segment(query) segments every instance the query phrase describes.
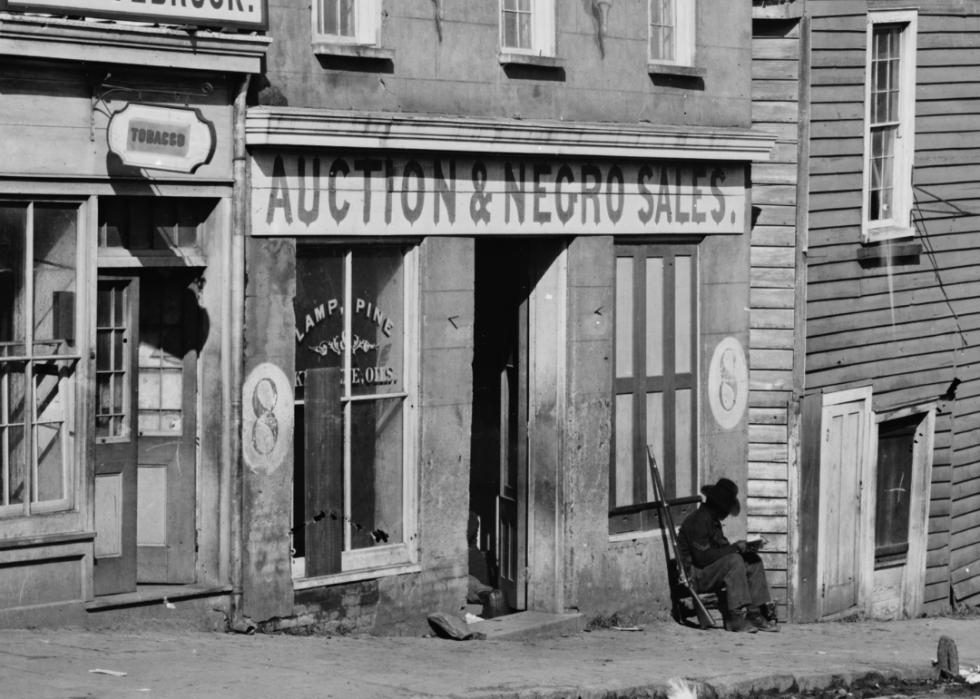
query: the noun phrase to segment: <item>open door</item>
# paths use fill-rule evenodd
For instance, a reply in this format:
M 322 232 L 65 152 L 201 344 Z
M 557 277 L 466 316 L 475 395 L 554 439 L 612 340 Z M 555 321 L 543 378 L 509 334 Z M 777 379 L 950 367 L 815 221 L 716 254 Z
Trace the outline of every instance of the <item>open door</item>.
M 821 440 L 819 514 L 819 542 L 817 562 L 818 598 L 818 618 L 825 619 L 844 616 L 863 609 L 869 556 L 867 542 L 870 536 L 871 514 L 869 505 L 870 479 L 870 441 L 872 418 L 870 389 L 855 389 L 824 395 Z
M 196 581 L 197 362 L 200 330 L 199 310 L 193 286 L 196 274 L 181 270 L 145 270 L 141 273 L 99 277 L 96 316 L 96 464 L 95 495 L 96 541 L 95 594 L 104 595 L 136 591 L 137 583 L 191 583 Z
M 476 244 L 475 345 L 473 369 L 474 385 L 470 507 L 482 521 L 480 546 L 496 574 L 490 582 L 504 592 L 511 608 L 519 610 L 527 607 L 527 549 L 528 431 L 528 304 L 530 284 L 528 244 L 521 241 L 478 240 Z

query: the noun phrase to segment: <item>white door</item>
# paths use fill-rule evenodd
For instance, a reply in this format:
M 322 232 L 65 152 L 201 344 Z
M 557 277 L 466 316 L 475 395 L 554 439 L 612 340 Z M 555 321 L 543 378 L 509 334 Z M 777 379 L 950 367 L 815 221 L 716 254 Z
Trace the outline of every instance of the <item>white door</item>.
M 850 390 L 824 396 L 822 420 L 817 578 L 818 582 L 818 617 L 823 618 L 841 616 L 864 607 L 864 585 L 869 551 L 865 551 L 871 522 L 868 494 L 873 485 L 870 480 L 871 388 Z

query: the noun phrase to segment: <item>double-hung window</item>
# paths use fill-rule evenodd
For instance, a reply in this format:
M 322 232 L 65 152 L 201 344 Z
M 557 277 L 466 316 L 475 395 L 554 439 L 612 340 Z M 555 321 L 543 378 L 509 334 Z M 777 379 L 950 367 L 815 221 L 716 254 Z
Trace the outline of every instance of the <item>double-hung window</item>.
M 76 293 L 78 253 L 78 204 L 50 202 L 0 202 L 0 516 L 20 516 L 70 509 L 73 501 L 75 415 L 73 379 L 78 358 L 76 344 Z
M 692 66 L 694 62 L 695 46 L 695 0 L 648 0 L 649 32 L 649 63 L 653 65 L 667 65 Z
M 294 578 L 318 578 L 414 564 L 417 558 L 415 441 L 417 284 L 415 247 L 397 244 L 366 246 L 300 246 L 297 254 L 295 311 L 296 317 L 296 425 L 294 485 Z
M 696 496 L 698 475 L 697 460 L 697 248 L 693 245 L 623 245 L 616 248 L 613 448 L 610 472 L 610 533 L 654 529 L 659 523 L 656 511 L 641 506 L 657 501 L 647 457 L 647 445 L 652 445 L 668 500 Z
M 500 42 L 502 54 L 522 54 L 549 57 L 555 56 L 555 7 L 554 0 L 500 0 Z
M 381 0 L 313 0 L 313 43 L 342 44 L 373 46 L 378 45 L 380 40 Z
M 868 15 L 868 64 L 866 88 L 863 243 L 913 236 L 911 224 L 912 196 L 912 169 L 914 156 L 915 54 L 917 16 L 914 11 L 872 13 Z

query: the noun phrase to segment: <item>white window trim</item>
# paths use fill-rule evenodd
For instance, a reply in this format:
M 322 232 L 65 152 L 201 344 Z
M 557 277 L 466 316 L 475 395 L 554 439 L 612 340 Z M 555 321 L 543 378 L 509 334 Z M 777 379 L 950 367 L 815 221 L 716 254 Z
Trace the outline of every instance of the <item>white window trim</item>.
M 888 12 L 869 12 L 867 17 L 866 56 L 865 65 L 866 75 L 865 94 L 863 182 L 862 203 L 862 243 L 872 243 L 915 236 L 911 216 L 913 202 L 912 175 L 914 156 L 917 19 L 917 10 L 905 10 Z M 871 222 L 869 189 L 871 176 L 870 162 L 872 146 L 870 135 L 873 43 L 874 26 L 878 24 L 905 24 L 901 34 L 900 61 L 899 134 L 895 147 L 895 182 L 893 211 L 898 212 L 893 218 Z
M 418 571 L 418 484 L 419 480 L 418 451 L 419 419 L 418 415 L 420 342 L 419 321 L 420 294 L 419 277 L 419 250 L 417 245 L 410 245 L 404 254 L 405 287 L 403 332 L 405 352 L 404 386 L 405 394 L 398 393 L 393 396 L 404 395 L 403 452 L 403 543 L 350 551 L 349 531 L 345 533 L 344 549 L 341 555 L 341 573 L 305 578 L 305 561 L 301 564 L 294 558 L 294 572 L 302 576 L 293 578 L 295 590 L 414 572 Z M 349 432 L 344 439 L 345 462 L 350 462 Z M 345 360 L 345 385 L 350 386 L 350 362 Z M 345 294 L 346 299 L 351 297 L 351 279 L 348 273 Z M 345 315 L 346 331 L 350 337 L 351 312 Z M 345 511 L 350 512 L 349 500 L 345 505 Z M 350 402 L 349 398 L 344 400 L 345 408 Z M 345 420 L 348 429 L 351 421 Z
M 555 19 L 556 11 L 555 0 L 531 0 L 531 47 L 526 49 L 506 46 L 504 42 L 504 27 L 503 16 L 505 0 L 498 0 L 498 14 L 499 44 L 501 55 L 509 54 L 531 56 L 554 57 L 556 49 L 555 30 L 556 24 Z
M 319 44 L 347 45 L 352 46 L 380 46 L 381 14 L 381 0 L 353 0 L 356 4 L 355 15 L 355 36 L 351 37 L 318 33 L 320 21 L 321 0 L 312 0 L 312 36 L 314 45 Z
M 695 65 L 696 45 L 696 0 L 675 0 L 675 55 L 673 60 L 654 59 L 651 52 L 652 44 L 652 34 L 650 4 L 653 0 L 647 0 L 647 33 L 648 65 L 681 66 L 691 67 Z

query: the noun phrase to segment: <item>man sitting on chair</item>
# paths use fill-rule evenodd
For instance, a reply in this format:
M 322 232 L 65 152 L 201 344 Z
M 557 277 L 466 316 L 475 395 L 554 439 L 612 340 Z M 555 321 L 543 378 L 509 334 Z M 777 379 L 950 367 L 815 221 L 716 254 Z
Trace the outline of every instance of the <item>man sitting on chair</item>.
M 723 533 L 721 521 L 730 515 L 739 515 L 738 486 L 728 478 L 721 478 L 715 485 L 702 488 L 705 500 L 694 513 L 687 517 L 680 528 L 678 541 L 681 563 L 695 591 L 699 593 L 712 592 L 725 585 L 728 607 L 725 626 L 729 631 L 751 633 L 761 630 L 773 632 L 778 631 L 774 605 L 771 600 L 763 562 L 750 544 L 743 540 L 730 543 Z

